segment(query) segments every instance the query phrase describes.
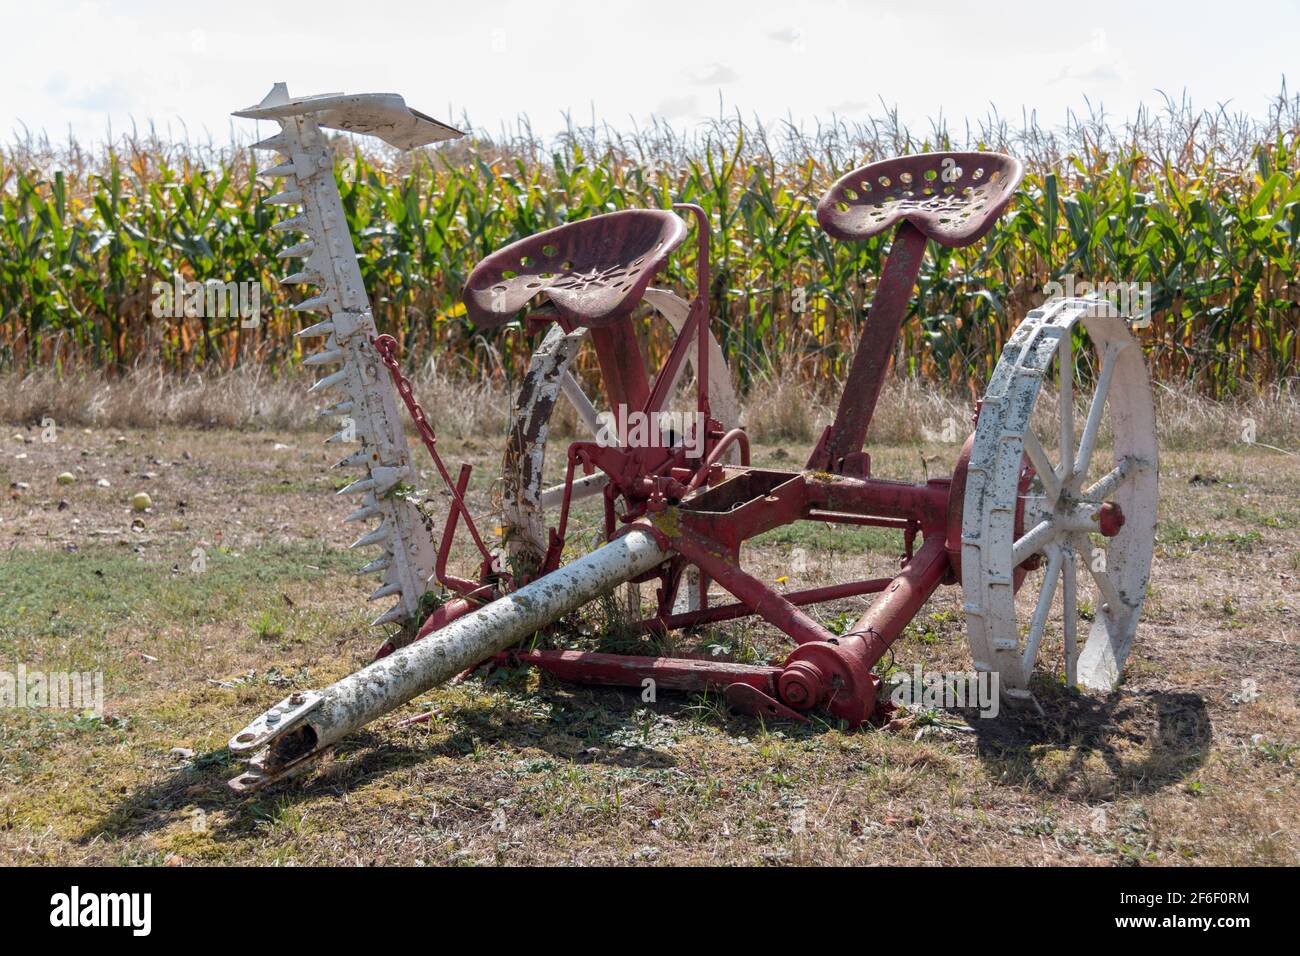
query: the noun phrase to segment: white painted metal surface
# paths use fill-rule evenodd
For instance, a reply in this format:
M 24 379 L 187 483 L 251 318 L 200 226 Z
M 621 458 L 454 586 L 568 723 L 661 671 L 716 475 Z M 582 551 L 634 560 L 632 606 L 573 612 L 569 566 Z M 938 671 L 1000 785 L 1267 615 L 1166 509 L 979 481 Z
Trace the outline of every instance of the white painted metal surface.
M 381 583 L 369 599 L 398 598 L 396 603 L 372 622 L 403 621 L 415 614 L 434 567 L 433 533 L 413 503 L 390 494 L 400 483 L 414 484 L 415 476 L 399 413 L 396 391 L 372 343 L 376 330 L 333 173 L 333 153 L 322 126 L 374 134 L 397 146 L 407 147 L 462 135 L 457 131 L 407 108 L 396 94 L 341 95 L 291 98 L 282 82 L 259 104 L 234 115 L 277 122 L 282 131 L 254 146 L 278 152 L 286 159 L 261 174 L 283 180 L 283 188 L 266 202 L 301 207 L 301 212 L 275 224 L 274 230 L 300 232 L 305 239 L 280 253 L 280 257 L 301 260 L 298 270 L 280 280 L 286 284 L 315 285 L 318 291 L 294 307 L 294 311 L 317 314 L 321 318 L 298 333 L 299 337 L 324 340 L 323 349 L 303 360 L 305 365 L 318 366 L 326 373 L 310 390 L 337 392 L 337 402 L 321 414 L 339 418 L 340 429 L 328 442 L 359 445 L 337 464 L 362 469 L 364 474 L 339 493 L 362 497 L 346 521 L 376 521 L 378 525 L 355 540 L 353 547 L 378 547 L 381 552 L 360 571 L 382 573 Z
M 281 121 L 310 114 L 316 126 L 375 136 L 400 149 L 409 149 L 462 136 L 462 132 L 408 107 L 401 95 L 390 93 L 366 94 L 325 94 L 302 97 L 275 96 L 274 91 L 272 95 L 256 106 L 232 114 L 245 118 Z M 276 90 L 284 89 L 284 84 L 277 84 Z
M 964 503 L 961 564 L 967 632 L 976 668 L 998 673 L 1002 692 L 1010 701 L 1032 701 L 1029 679 L 1058 604 L 1065 681 L 1103 691 L 1114 689 L 1133 643 L 1150 573 L 1156 516 L 1157 448 L 1151 389 L 1141 349 L 1124 321 L 1105 301 L 1058 298 L 1029 313 L 1006 344 L 984 398 L 971 456 Z M 1097 384 L 1081 434 L 1074 421 L 1072 332 L 1081 326 L 1100 363 Z M 1053 363 L 1059 367 L 1055 462 L 1031 427 L 1031 417 Z M 1039 476 L 1030 487 L 1021 536 L 1015 536 L 1016 500 L 1025 457 Z M 1112 539 L 1097 534 L 1100 506 L 1108 500 L 1118 503 L 1126 520 Z M 1080 612 L 1080 580 L 1091 585 L 1087 599 L 1094 615 L 1081 651 L 1076 644 Z M 1043 571 L 1028 573 L 1018 609 L 1014 583 L 1014 568 L 1033 555 L 1043 555 Z M 1101 455 L 1097 443 L 1107 423 L 1113 438 L 1111 451 Z

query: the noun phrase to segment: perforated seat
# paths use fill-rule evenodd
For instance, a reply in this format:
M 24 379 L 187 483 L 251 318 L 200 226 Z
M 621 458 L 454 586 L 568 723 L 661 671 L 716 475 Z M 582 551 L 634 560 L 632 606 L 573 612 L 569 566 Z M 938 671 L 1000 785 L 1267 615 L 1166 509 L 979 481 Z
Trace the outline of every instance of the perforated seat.
M 571 223 L 522 239 L 494 252 L 478 263 L 467 281 L 463 297 L 469 318 L 478 326 L 495 327 L 509 320 L 532 298 L 541 295 L 549 299 L 559 314 L 579 326 L 594 327 L 606 326 L 629 314 L 637 305 L 653 277 L 685 236 L 686 225 L 676 214 L 661 210 L 636 209 L 614 212 Z
M 864 239 L 884 231 L 900 220 L 907 220 L 929 238 L 945 246 L 958 247 L 972 243 L 986 234 L 1009 202 L 1024 173 L 1020 160 L 1001 154 L 978 152 L 937 152 L 901 157 L 868 165 L 842 176 L 823 196 L 817 207 L 817 219 L 828 234 L 839 239 Z

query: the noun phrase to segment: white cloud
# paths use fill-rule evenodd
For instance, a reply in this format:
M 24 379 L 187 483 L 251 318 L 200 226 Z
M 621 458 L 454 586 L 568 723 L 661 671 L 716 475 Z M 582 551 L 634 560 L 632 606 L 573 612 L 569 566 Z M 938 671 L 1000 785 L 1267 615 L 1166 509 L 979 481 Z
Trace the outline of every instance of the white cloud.
M 248 124 L 230 121 L 229 111 L 257 102 L 277 79 L 288 81 L 291 92 L 397 91 L 424 112 L 494 130 L 524 114 L 541 135 L 562 129 L 565 111 L 623 126 L 656 112 L 681 124 L 716 115 L 719 88 L 729 110 L 808 123 L 839 108 L 851 120 L 881 114 L 880 102 L 898 105 L 903 120 L 921 128 L 941 112 L 954 127 L 995 107 L 1009 117 L 1031 108 L 1050 125 L 1098 94 L 1118 116 L 1130 115 L 1139 102 L 1159 103 L 1158 89 L 1185 89 L 1198 104 L 1232 100 L 1238 109 L 1262 112 L 1294 55 L 1300 12 L 1294 5 L 1237 3 L 1230 18 L 1208 0 L 1183 0 L 1177 17 L 1121 0 L 1094 0 L 1086 8 L 1005 2 L 995 8 L 935 0 L 913 7 L 832 0 L 807 0 L 799 5 L 687 0 L 659 0 L 649 14 L 644 4 L 591 0 L 482 0 L 474 5 L 316 0 L 308 7 L 237 0 L 216 6 L 144 0 L 112 5 L 91 0 L 51 0 L 43 3 L 5 3 L 6 56 L 0 60 L 0 136 L 26 125 L 60 138 L 70 127 L 81 138 L 98 138 L 133 121 L 220 140 Z
M 693 84 L 701 86 L 716 86 L 735 83 L 740 77 L 735 70 L 722 63 L 714 63 L 704 69 L 693 71 L 691 78 Z

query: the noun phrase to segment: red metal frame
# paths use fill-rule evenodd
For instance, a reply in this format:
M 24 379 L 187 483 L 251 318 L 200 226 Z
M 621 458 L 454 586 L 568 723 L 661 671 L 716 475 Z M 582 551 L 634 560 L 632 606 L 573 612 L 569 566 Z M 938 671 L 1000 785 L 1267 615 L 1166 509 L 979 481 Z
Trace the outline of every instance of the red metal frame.
M 560 566 L 576 470 L 605 472 L 606 538 L 632 526 L 652 528 L 673 557 L 646 580 L 659 580 L 656 613 L 635 626 L 657 632 L 757 615 L 777 627 L 798 645 L 779 666 L 756 666 L 690 658 L 653 658 L 573 651 L 519 650 L 496 656 L 492 663 L 533 666 L 569 681 L 638 688 L 648 680 L 665 689 L 721 692 L 736 709 L 765 716 L 799 719 L 818 706 L 854 726 L 870 718 L 877 707 L 878 677 L 871 671 L 936 588 L 959 580 L 961 509 L 970 441 L 963 449 L 953 476 L 915 484 L 873 478 L 863 443 L 926 248 L 926 233 L 904 218 L 900 223 L 859 342 L 834 422 L 827 428 L 803 471 L 789 472 L 749 467 L 747 438 L 742 430 L 725 431 L 710 415 L 708 388 L 709 320 L 708 303 L 709 237 L 707 216 L 698 205 L 681 204 L 695 218 L 698 242 L 698 289 L 678 338 L 653 382 L 647 376 L 631 315 L 590 331 L 609 407 L 655 412 L 666 407 L 669 386 L 692 344 L 697 346 L 698 409 L 707 425 L 702 456 L 691 460 L 681 448 L 607 446 L 580 440 L 568 446 L 564 497 L 540 575 Z M 773 528 L 802 520 L 889 528 L 903 533 L 902 566 L 899 575 L 781 594 L 741 568 L 741 542 Z M 438 553 L 436 578 L 458 595 L 431 615 L 420 631 L 420 638 L 476 607 L 475 596 L 520 585 L 494 569 L 462 498 L 470 471 L 466 464 L 454 485 L 438 456 L 433 435 L 396 366 L 393 345 L 379 339 L 380 350 L 454 501 Z M 803 608 L 864 593 L 879 595 L 845 634 L 832 634 Z M 478 583 L 448 575 L 445 562 L 461 517 L 485 558 Z M 689 563 L 700 571 L 700 607 L 694 611 L 672 612 L 684 569 Z M 709 580 L 721 584 L 737 600 L 709 607 Z M 740 466 L 722 465 L 723 454 L 734 445 L 740 449 Z M 557 318 L 542 311 L 529 317 L 543 323 Z

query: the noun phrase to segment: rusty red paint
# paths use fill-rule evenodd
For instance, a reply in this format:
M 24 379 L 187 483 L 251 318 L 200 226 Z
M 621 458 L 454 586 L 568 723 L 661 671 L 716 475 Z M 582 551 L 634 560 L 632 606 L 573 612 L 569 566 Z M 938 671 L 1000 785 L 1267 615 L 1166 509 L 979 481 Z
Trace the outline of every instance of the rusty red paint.
M 381 335 L 373 339 L 373 344 L 384 362 L 397 390 L 413 420 L 425 446 L 452 498 L 452 509 L 462 516 L 474 542 L 486 562 L 491 563 L 491 556 L 483 542 L 462 497 L 462 493 L 453 482 L 436 448 L 436 436 L 421 407 L 415 398 L 409 380 L 401 373 L 397 358 L 398 346 L 396 341 L 391 335 Z
M 533 666 L 566 680 L 597 685 L 638 687 L 653 679 L 656 689 L 684 691 L 720 690 L 734 683 L 747 684 L 765 693 L 773 693 L 782 668 L 696 659 L 634 656 L 563 650 L 535 650 L 523 652 L 508 652 L 495 658 L 498 663 Z
M 469 318 L 478 326 L 490 328 L 508 322 L 535 297 L 545 296 L 561 316 L 580 326 L 594 328 L 611 325 L 629 316 L 653 278 L 685 236 L 685 224 L 676 214 L 663 210 L 632 209 L 610 213 L 567 224 L 525 238 L 500 249 L 480 261 L 467 280 L 463 298 Z
M 860 452 L 888 369 L 893 349 L 906 314 L 912 291 L 925 253 L 926 235 L 906 220 L 899 225 L 860 338 L 827 443 L 821 451 L 822 457 L 809 463 L 809 467 L 837 472 L 842 470 L 845 457 Z
M 1098 512 L 1099 531 L 1103 536 L 1110 537 L 1117 535 L 1125 523 L 1125 519 L 1120 505 L 1115 502 L 1104 502 Z
M 838 640 L 845 653 L 857 656 L 862 664 L 869 669 L 875 666 L 947 574 L 949 565 L 944 536 L 934 535 L 926 539 L 921 549 L 869 608 Z
M 943 246 L 966 246 L 985 236 L 1012 198 L 1024 172 L 1020 161 L 1008 155 L 978 152 L 942 152 L 910 155 L 882 161 L 851 171 L 836 181 L 821 199 L 816 210 L 819 223 L 828 234 L 840 240 L 864 240 L 897 224 L 907 223 Z
M 556 321 L 567 331 L 583 325 L 590 330 L 608 409 L 653 412 L 667 408 L 670 388 L 692 344 L 696 350 L 697 407 L 708 427 L 703 455 L 689 459 L 681 448 L 626 448 L 579 440 L 568 445 L 564 493 L 540 574 L 560 566 L 576 475 L 604 472 L 605 538 L 652 521 L 669 561 L 635 580 L 659 582 L 657 612 L 638 626 L 643 630 L 665 630 L 758 615 L 780 629 L 798 644 L 780 666 L 751 666 L 683 658 L 651 658 L 568 651 L 515 651 L 496 657 L 496 663 L 535 666 L 565 680 L 634 688 L 651 679 L 662 690 L 720 690 L 733 708 L 757 715 L 795 719 L 819 706 L 855 726 L 875 713 L 880 680 L 871 670 L 938 586 L 958 581 L 963 498 L 971 443 L 964 445 L 952 475 L 916 484 L 875 478 L 863 444 L 930 237 L 946 245 L 967 245 L 987 232 L 1012 195 L 1022 173 L 1016 160 L 982 152 L 919 155 L 855 170 L 836 183 L 818 205 L 818 221 L 835 238 L 860 240 L 894 225 L 894 239 L 864 327 L 834 422 L 822 435 L 804 471 L 790 472 L 750 467 L 744 430 L 725 431 L 708 415 L 709 233 L 705 211 L 692 204 L 673 206 L 695 218 L 698 241 L 698 287 L 672 350 L 651 377 L 630 315 L 651 277 L 685 236 L 682 220 L 665 210 L 636 210 L 602 216 L 538 234 L 492 254 L 473 271 L 464 296 L 472 319 L 481 325 L 502 322 L 501 301 L 489 304 L 487 295 L 504 296 L 510 317 L 537 295 L 550 301 L 527 317 L 530 331 Z M 742 542 L 773 528 L 808 520 L 880 527 L 902 532 L 903 571 L 894 578 L 863 580 L 781 593 L 744 570 L 740 558 Z M 877 597 L 845 634 L 832 634 L 803 608 L 868 593 Z M 514 586 L 507 578 L 480 585 L 446 575 L 444 564 L 460 516 L 469 517 L 461 504 L 453 509 L 439 553 L 438 578 L 460 590 Z M 699 570 L 699 608 L 677 614 L 671 609 L 688 564 Z M 443 606 L 424 625 L 422 637 L 475 606 L 463 596 Z M 556 282 L 557 265 L 595 270 L 580 297 L 573 282 Z M 1103 533 L 1117 531 L 1124 516 L 1108 504 L 1100 515 Z M 717 581 L 736 601 L 709 607 L 709 581 Z M 741 467 L 723 464 L 724 453 L 734 445 L 741 449 Z M 464 494 L 468 473 L 463 470 L 452 494 Z
M 637 630 L 671 630 L 737 619 L 754 614 L 754 608 L 742 601 L 676 614 L 665 614 L 639 622 Z M 784 593 L 782 597 L 791 604 L 797 606 L 813 605 L 883 591 L 894 580 L 890 578 L 877 578 Z

